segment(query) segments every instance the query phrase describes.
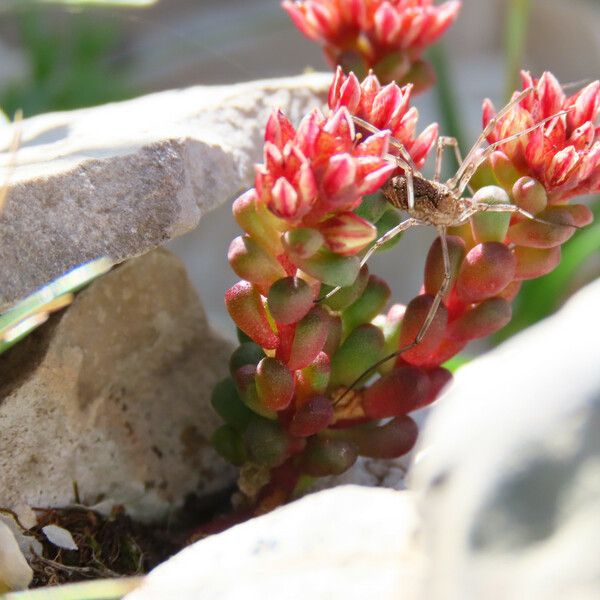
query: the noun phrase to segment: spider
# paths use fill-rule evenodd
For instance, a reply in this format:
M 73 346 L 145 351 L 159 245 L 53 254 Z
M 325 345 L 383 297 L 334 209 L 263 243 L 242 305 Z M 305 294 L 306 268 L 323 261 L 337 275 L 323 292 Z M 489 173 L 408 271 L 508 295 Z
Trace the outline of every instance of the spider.
M 447 228 L 462 225 L 478 212 L 506 212 L 518 214 L 525 218 L 553 226 L 560 225 L 579 228 L 571 224 L 552 223 L 539 218 L 515 205 L 499 203 L 493 204 L 475 202 L 470 198 L 461 196 L 469 186 L 469 182 L 479 167 L 502 145 L 533 131 L 547 122 L 568 113 L 570 109 L 560 111 L 517 133 L 481 148 L 497 123 L 525 98 L 535 90 L 530 86 L 518 94 L 491 119 L 463 160 L 456 138 L 443 136 L 437 141 L 434 177 L 430 180 L 423 176 L 416 168 L 406 148 L 399 140 L 392 138 L 389 144 L 398 151 L 398 155 L 387 155 L 388 160 L 395 162 L 404 174 L 390 179 L 381 192 L 391 205 L 407 213 L 408 217 L 379 238 L 370 248 L 361 260 L 361 267 L 382 246 L 401 233 L 416 225 L 430 225 L 436 228 L 440 237 L 444 270 L 442 282 L 431 306 L 415 338 L 411 343 L 384 357 L 364 372 L 347 389 L 344 395 L 352 390 L 365 378 L 386 362 L 417 346 L 424 338 L 448 289 L 451 279 L 451 271 L 447 239 Z M 445 182 L 440 182 L 443 155 L 445 147 L 452 147 L 459 165 L 457 173 Z M 361 118 L 352 117 L 356 124 L 365 130 L 376 133 L 380 130 Z M 316 302 L 321 302 L 333 296 L 342 287 L 336 287 Z

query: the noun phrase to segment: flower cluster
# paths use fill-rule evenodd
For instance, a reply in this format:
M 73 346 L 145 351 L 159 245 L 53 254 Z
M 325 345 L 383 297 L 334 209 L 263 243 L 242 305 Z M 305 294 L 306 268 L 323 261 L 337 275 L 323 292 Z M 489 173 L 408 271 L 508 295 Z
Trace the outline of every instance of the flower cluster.
M 436 41 L 454 21 L 460 9 L 461 2 L 452 0 L 438 6 L 434 5 L 433 0 L 314 0 L 298 1 L 284 0 L 282 5 L 302 33 L 323 46 L 326 57 L 333 66 L 340 65 L 347 71 L 352 70 L 364 76 L 370 68 L 384 81 L 419 82 L 421 87 L 426 87 L 434 80 L 427 64 L 420 58 L 424 49 Z
M 488 138 L 489 143 L 497 142 L 531 128 L 529 132 L 501 145 L 491 156 L 489 166 L 497 182 L 504 190 L 504 201 L 510 201 L 545 222 L 529 220 L 519 216 L 496 215 L 491 219 L 501 224 L 496 234 L 497 240 L 510 244 L 515 263 L 515 281 L 538 277 L 552 271 L 560 261 L 561 245 L 573 235 L 576 227 L 583 227 L 591 222 L 593 216 L 587 205 L 567 203 L 575 196 L 600 192 L 600 129 L 596 124 L 600 109 L 600 81 L 593 82 L 569 97 L 554 76 L 546 71 L 537 81 L 527 72 L 522 72 L 523 90 L 533 88 L 507 115 L 499 119 Z M 491 102 L 487 99 L 483 105 L 483 123 L 485 127 L 497 114 Z M 480 215 L 473 221 L 490 222 L 490 215 Z
M 408 452 L 416 440 L 417 428 L 407 413 L 432 401 L 450 374 L 442 368 L 405 366 L 392 372 L 403 388 L 391 401 L 386 388 L 369 388 L 345 393 L 356 378 L 395 347 L 398 341 L 395 329 L 387 331 L 372 322 L 390 299 L 389 285 L 360 265 L 360 253 L 394 223 L 395 211 L 382 198 L 372 198 L 365 210 L 364 196 L 381 188 L 397 167 L 387 159 L 390 130 L 363 136 L 356 135 L 351 112 L 372 118 L 383 125 L 393 123 L 393 134 L 407 142 L 416 162 L 422 162 L 434 141 L 436 128 L 414 140 L 417 113 L 408 106 L 410 90 L 392 86 L 382 87 L 373 75 L 361 86 L 352 74 L 345 82 L 339 74 L 330 93 L 331 109 L 327 116 L 316 110 L 305 117 L 296 129 L 280 111 L 273 113 L 266 127 L 263 164 L 256 166 L 255 188 L 242 195 L 233 205 L 234 216 L 245 233 L 231 242 L 228 258 L 240 281 L 227 291 L 225 300 L 229 313 L 240 331 L 241 343 L 230 360 L 230 377 L 215 388 L 212 405 L 226 422 L 213 436 L 214 446 L 233 463 L 242 466 L 240 488 L 253 499 L 258 511 L 285 500 L 301 474 L 317 476 L 344 472 L 359 456 L 394 457 Z M 361 97 L 375 98 L 378 112 L 360 113 Z M 343 289 L 324 302 L 316 301 L 335 285 Z M 383 416 L 394 418 L 384 425 L 377 423 Z M 374 426 L 366 430 L 363 425 L 372 420 Z
M 534 92 L 527 96 L 507 115 L 498 121 L 487 141 L 496 142 L 530 127 L 545 119 L 550 119 L 544 126 L 535 129 L 529 133 L 501 146 L 501 153 L 495 156 L 495 163 L 504 164 L 507 157 L 518 173 L 535 178 L 542 184 L 549 195 L 550 204 L 562 204 L 573 196 L 600 192 L 600 128 L 595 124 L 600 111 L 600 81 L 594 81 L 572 96 L 567 96 L 559 83 L 551 73 L 546 72 L 537 81 L 527 72 L 521 72 L 523 89 L 533 88 Z M 483 125 L 487 125 L 496 114 L 491 101 L 485 100 L 483 108 Z M 551 120 L 552 115 L 567 111 Z
M 401 88 L 395 84 L 381 85 L 377 76 L 370 72 L 361 84 L 353 72 L 346 76 L 341 67 L 338 67 L 328 97 L 329 108 L 335 110 L 345 106 L 351 114 L 364 120 L 379 130 L 388 130 L 393 138 L 399 141 L 407 150 L 417 168 L 422 167 L 438 135 L 438 127 L 436 123 L 431 124 L 416 138 L 416 128 L 419 114 L 416 107 L 411 107 L 410 102 L 413 85 L 408 84 Z M 364 136 L 370 132 L 362 132 Z
M 473 204 L 513 204 L 538 217 L 537 221 L 507 212 L 477 212 L 465 226 L 449 228 L 447 241 L 451 271 L 450 285 L 422 341 L 379 367 L 376 379 L 361 388 L 349 389 L 359 376 L 383 358 L 413 343 L 425 320 L 445 276 L 441 239 L 435 240 L 426 259 L 423 289 L 407 306 L 395 304 L 385 312 L 390 295 L 389 285 L 360 265 L 360 257 L 377 238 L 398 223 L 399 216 L 381 195 L 366 197 L 383 186 L 397 169 L 389 160 L 390 135 L 403 143 L 416 167 L 421 167 L 435 142 L 438 128 L 433 124 L 416 136 L 417 111 L 409 106 L 411 86 L 381 85 L 373 74 L 362 82 L 338 69 L 329 94 L 329 115 L 314 110 L 295 128 L 281 112 L 275 112 L 267 123 L 263 164 L 257 166 L 255 188 L 237 198 L 232 210 L 244 234 L 231 242 L 229 263 L 242 280 L 226 292 L 226 306 L 240 333 L 240 345 L 230 360 L 230 377 L 216 387 L 212 403 L 225 422 L 212 439 L 216 449 L 241 469 L 240 489 L 253 500 L 254 511 L 266 510 L 286 500 L 302 475 L 319 476 L 342 473 L 360 456 L 396 457 L 410 450 L 418 432 L 408 413 L 433 401 L 451 375 L 441 366 L 474 339 L 487 336 L 510 322 L 511 304 L 523 281 L 549 272 L 559 263 L 561 246 L 577 228 L 592 221 L 587 206 L 566 204 L 571 195 L 597 188 L 596 147 L 594 123 L 600 104 L 597 82 L 568 99 L 550 74 L 533 83 L 537 90 L 497 123 L 489 141 L 513 135 L 567 107 L 569 112 L 508 143 L 493 154 L 486 169 L 494 184 L 481 187 L 472 198 Z M 368 122 L 375 128 L 355 131 L 354 116 Z M 577 152 L 577 164 L 567 169 L 564 155 Z M 317 301 L 338 285 L 343 289 L 321 302 Z M 490 104 L 484 103 L 484 122 L 492 118 Z

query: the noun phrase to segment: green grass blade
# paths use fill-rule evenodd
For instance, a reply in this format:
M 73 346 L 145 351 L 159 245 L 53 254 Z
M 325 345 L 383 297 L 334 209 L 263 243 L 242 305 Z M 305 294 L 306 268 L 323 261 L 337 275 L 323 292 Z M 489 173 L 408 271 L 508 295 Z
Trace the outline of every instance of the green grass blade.
M 70 295 L 77 291 L 112 268 L 113 262 L 106 256 L 75 268 L 32 294 L 4 313 L 0 315 L 0 354 L 31 332 L 45 320 L 44 315 L 53 304 L 70 301 Z
M 11 593 L 0 596 L 0 600 L 120 600 L 130 592 L 138 588 L 144 580 L 140 577 L 133 578 L 111 579 L 65 585 Z

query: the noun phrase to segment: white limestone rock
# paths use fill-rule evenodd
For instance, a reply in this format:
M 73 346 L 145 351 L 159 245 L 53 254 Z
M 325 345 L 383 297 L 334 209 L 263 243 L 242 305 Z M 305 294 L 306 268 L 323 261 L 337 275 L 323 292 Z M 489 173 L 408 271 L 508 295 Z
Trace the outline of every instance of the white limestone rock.
M 231 346 L 211 332 L 198 299 L 179 260 L 166 250 L 160 249 L 118 267 L 83 290 L 68 309 L 52 318 L 47 324 L 0 357 L 0 507 L 65 505 L 74 501 L 73 482 L 77 484 L 82 501 L 90 505 L 100 501 L 104 507 L 122 502 L 134 517 L 154 520 L 182 501 L 186 493 L 196 492 L 203 495 L 219 492 L 233 483 L 236 474 L 211 449 L 207 440 L 219 421 L 209 402 L 213 385 L 226 374 Z
M 417 543 L 418 523 L 411 495 L 406 492 L 346 486 L 314 494 L 192 545 L 150 573 L 139 589 L 126 596 L 126 600 L 163 600 L 167 598 L 182 600 L 225 600 L 278 598 L 288 600 L 328 600 L 332 598 L 390 600 L 395 599 L 414 600 L 420 584 L 423 562 Z
M 600 279 L 577 294 L 557 315 L 531 328 L 458 372 L 454 384 L 440 399 L 425 428 L 411 482 L 419 497 L 426 551 L 431 566 L 422 597 L 431 600 L 509 599 L 546 600 L 591 600 L 600 597 L 600 368 Z
M 13 126 L 0 127 L 0 183 L 11 182 L 11 191 L 0 221 L 0 307 L 21 298 L 76 265 L 106 255 L 117 262 L 140 255 L 195 227 L 206 212 L 229 200 L 253 182 L 253 163 L 260 161 L 265 124 L 272 109 L 280 106 L 295 123 L 314 106 L 320 106 L 331 80 L 331 74 L 315 74 L 222 86 L 202 86 L 159 93 L 128 101 L 93 108 L 37 116 L 22 122 L 22 145 L 15 157 L 6 151 L 14 134 Z
M 33 577 L 33 572 L 26 561 L 10 528 L 0 519 L 0 594 L 12 590 L 19 590 L 27 588 Z

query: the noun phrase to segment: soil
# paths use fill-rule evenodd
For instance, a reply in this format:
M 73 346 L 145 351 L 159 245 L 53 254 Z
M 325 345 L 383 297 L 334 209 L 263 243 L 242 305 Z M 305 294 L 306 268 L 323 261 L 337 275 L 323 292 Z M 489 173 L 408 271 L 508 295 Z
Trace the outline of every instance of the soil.
M 104 515 L 83 505 L 75 505 L 63 508 L 35 508 L 39 524 L 26 532 L 36 537 L 43 546 L 43 553 L 29 561 L 35 575 L 31 587 L 44 587 L 102 578 L 140 575 L 147 572 L 198 538 L 198 532 L 223 514 L 231 511 L 230 499 L 233 489 L 214 496 L 201 499 L 192 495 L 187 498 L 182 508 L 165 523 L 145 524 L 134 521 L 127 515 L 122 507 L 116 506 L 110 515 Z M 61 549 L 49 542 L 42 531 L 43 526 L 55 524 L 69 531 L 79 549 L 70 551 Z

